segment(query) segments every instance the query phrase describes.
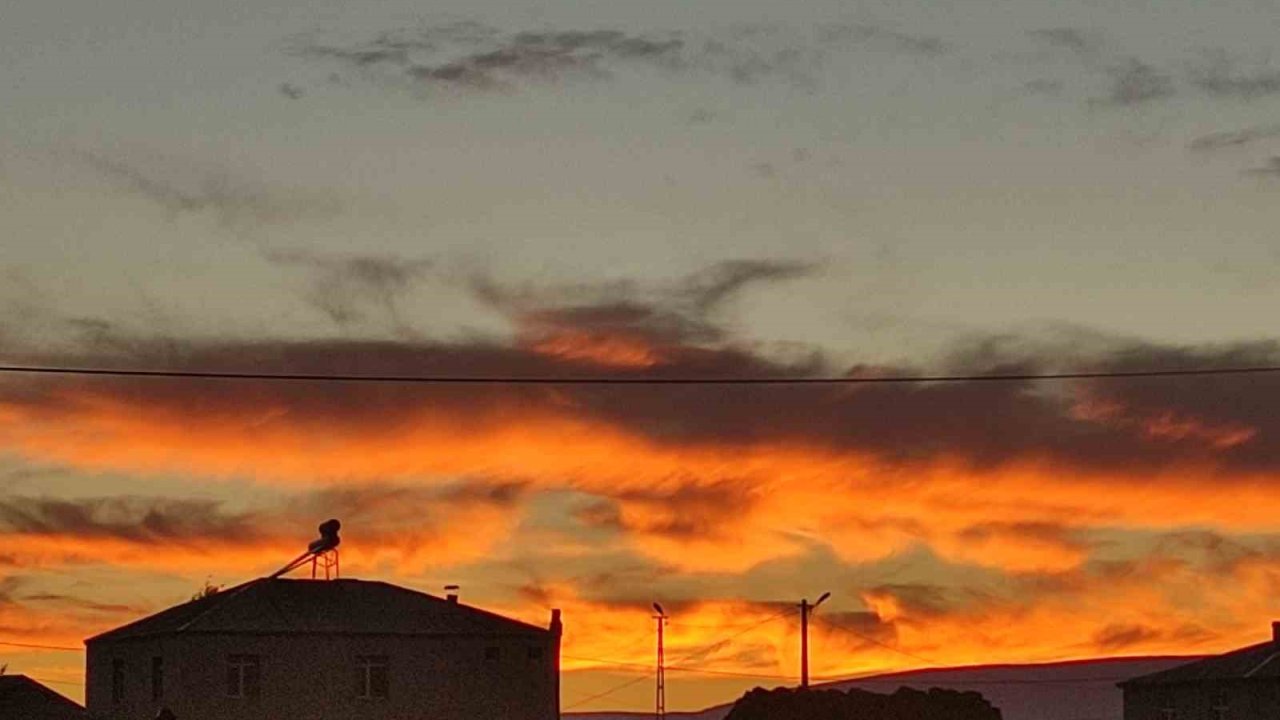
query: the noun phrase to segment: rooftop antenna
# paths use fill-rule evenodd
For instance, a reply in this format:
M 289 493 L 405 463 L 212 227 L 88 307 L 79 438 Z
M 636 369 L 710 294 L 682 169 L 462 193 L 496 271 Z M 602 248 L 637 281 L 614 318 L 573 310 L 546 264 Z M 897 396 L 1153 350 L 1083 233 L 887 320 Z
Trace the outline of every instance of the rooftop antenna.
M 323 570 L 325 580 L 337 579 L 340 575 L 339 556 L 337 548 L 341 541 L 338 533 L 341 527 L 340 520 L 330 519 L 318 526 L 320 537 L 310 543 L 307 550 L 292 561 L 268 577 L 274 579 L 286 574 L 310 562 L 311 566 L 312 579 L 317 579 L 319 570 Z

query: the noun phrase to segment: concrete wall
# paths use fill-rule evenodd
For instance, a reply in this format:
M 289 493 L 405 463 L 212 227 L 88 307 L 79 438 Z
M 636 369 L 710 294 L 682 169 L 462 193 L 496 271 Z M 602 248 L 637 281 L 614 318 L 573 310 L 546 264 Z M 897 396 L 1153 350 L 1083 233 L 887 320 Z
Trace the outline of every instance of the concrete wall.
M 1157 686 L 1125 687 L 1124 692 L 1124 720 L 1166 720 L 1165 708 L 1173 708 L 1176 713 L 1176 720 L 1219 720 L 1220 716 L 1215 708 L 1219 699 L 1225 699 L 1228 720 L 1273 720 L 1280 717 L 1280 680 L 1262 680 L 1241 680 Z
M 544 636 L 467 637 L 323 636 L 264 636 L 246 635 L 186 636 L 94 642 L 87 651 L 86 705 L 93 720 L 151 720 L 161 707 L 168 707 L 181 720 L 558 720 L 558 636 L 550 633 Z M 261 695 L 256 699 L 226 697 L 228 655 L 250 654 L 261 656 Z M 356 693 L 357 655 L 386 655 L 389 661 L 389 693 L 386 699 L 359 698 Z M 116 659 L 125 661 L 125 697 L 119 704 L 112 699 L 112 662 Z M 152 700 L 151 675 L 152 657 L 163 657 L 164 695 L 158 700 Z M 497 660 L 486 656 L 486 647 L 499 647 Z M 540 648 L 541 657 L 531 657 L 530 648 Z

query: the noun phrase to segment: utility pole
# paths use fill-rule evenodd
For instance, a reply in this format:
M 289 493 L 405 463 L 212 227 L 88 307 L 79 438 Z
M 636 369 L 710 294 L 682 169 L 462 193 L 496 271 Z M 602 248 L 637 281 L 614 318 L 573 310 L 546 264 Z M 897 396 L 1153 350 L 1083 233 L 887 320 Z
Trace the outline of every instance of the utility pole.
M 663 608 L 659 603 L 655 602 L 653 606 L 656 613 L 654 617 L 657 624 L 657 649 L 656 672 L 655 705 L 655 720 L 665 720 L 665 665 L 664 632 L 668 619 Z
M 808 633 L 809 615 L 820 605 L 830 597 L 830 592 L 825 592 L 814 604 L 810 605 L 807 599 L 802 599 L 800 604 L 801 622 L 801 689 L 809 689 L 809 664 Z

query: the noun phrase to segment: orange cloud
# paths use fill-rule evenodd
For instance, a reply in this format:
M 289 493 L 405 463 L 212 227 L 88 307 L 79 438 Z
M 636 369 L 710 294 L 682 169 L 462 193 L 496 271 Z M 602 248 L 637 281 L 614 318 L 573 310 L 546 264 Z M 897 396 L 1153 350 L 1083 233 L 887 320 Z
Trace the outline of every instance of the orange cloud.
M 534 353 L 574 363 L 582 362 L 610 368 L 649 368 L 664 362 L 666 358 L 661 351 L 643 339 L 618 334 L 595 333 L 570 330 L 562 330 L 525 342 L 526 346 Z

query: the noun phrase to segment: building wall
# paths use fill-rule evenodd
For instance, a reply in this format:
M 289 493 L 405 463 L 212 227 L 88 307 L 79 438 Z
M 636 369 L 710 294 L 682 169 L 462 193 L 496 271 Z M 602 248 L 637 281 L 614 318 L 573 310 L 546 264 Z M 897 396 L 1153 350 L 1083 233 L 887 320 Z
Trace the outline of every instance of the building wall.
M 181 720 L 558 720 L 558 636 L 552 632 L 542 636 L 465 637 L 323 636 L 292 635 L 266 636 L 244 635 L 189 636 L 93 642 L 88 649 L 86 675 L 86 705 L 93 720 L 151 720 L 161 707 L 168 707 Z M 261 690 L 258 698 L 232 698 L 226 695 L 228 655 L 253 654 L 261 657 Z M 387 699 L 357 698 L 357 655 L 385 655 L 388 659 L 389 690 Z M 112 701 L 112 665 L 116 659 L 124 661 L 125 690 L 123 702 Z M 151 674 L 153 656 L 163 658 L 163 696 L 152 699 Z M 498 647 L 496 659 L 486 649 Z
M 1237 680 L 1150 686 L 1130 686 L 1124 688 L 1124 720 L 1170 720 L 1165 710 L 1172 709 L 1175 714 L 1172 720 L 1220 720 L 1224 717 L 1217 708 L 1225 707 L 1225 720 L 1273 720 L 1280 717 L 1280 679 L 1260 679 L 1256 680 Z

